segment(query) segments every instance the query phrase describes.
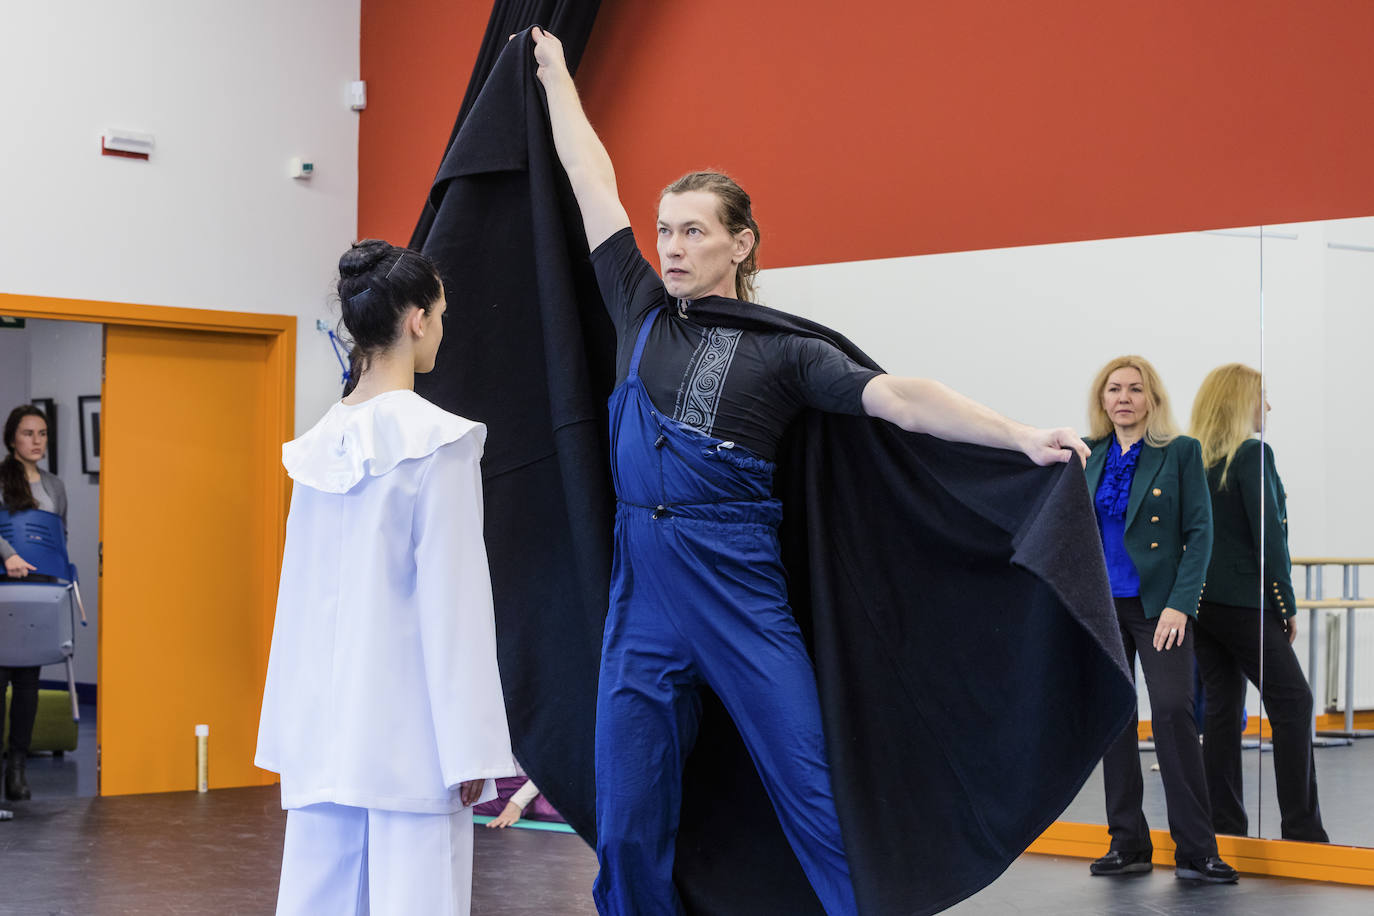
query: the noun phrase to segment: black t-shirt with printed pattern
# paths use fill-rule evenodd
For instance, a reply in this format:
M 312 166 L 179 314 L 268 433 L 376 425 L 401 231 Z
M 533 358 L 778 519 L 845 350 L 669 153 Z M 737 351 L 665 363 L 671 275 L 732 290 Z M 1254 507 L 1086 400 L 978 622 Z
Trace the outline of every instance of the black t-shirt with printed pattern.
M 669 297 L 658 275 L 640 253 L 629 227 L 608 238 L 591 255 L 601 292 L 617 332 L 617 385 L 625 380 L 642 321 L 658 306 L 663 312 L 651 328 L 638 372 L 652 403 L 662 413 L 716 437 L 737 442 L 761 457 L 774 461 L 778 442 L 789 423 L 805 408 L 863 416 L 861 398 L 864 387 L 879 372 L 864 368 L 824 341 L 799 335 L 706 327 L 693 322 L 689 305 L 685 319 L 678 313 L 676 300 Z

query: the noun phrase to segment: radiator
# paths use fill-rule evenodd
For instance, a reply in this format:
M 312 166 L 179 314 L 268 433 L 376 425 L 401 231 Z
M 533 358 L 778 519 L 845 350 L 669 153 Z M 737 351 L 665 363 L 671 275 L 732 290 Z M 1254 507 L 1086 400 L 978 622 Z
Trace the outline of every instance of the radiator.
M 1318 701 L 1326 706 L 1326 712 L 1343 712 L 1346 708 L 1345 691 L 1349 611 L 1325 611 L 1326 620 L 1323 628 L 1326 638 L 1326 646 L 1323 683 L 1324 689 Z M 1357 609 L 1353 612 L 1354 618 L 1355 665 L 1353 695 L 1354 708 L 1358 711 L 1374 709 L 1374 609 Z

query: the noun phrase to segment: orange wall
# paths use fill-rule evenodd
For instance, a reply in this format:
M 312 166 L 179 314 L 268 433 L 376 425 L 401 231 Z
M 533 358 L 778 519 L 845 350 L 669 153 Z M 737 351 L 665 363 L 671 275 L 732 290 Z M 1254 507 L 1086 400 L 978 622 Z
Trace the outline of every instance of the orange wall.
M 1374 170 L 1367 167 L 1374 136 L 1367 91 L 1374 82 L 1374 4 L 1360 0 L 1177 0 L 1148 4 L 1081 0 L 914 2 L 891 0 L 847 7 L 848 19 L 820 0 L 675 4 L 604 0 L 579 78 L 587 109 L 616 161 L 621 193 L 642 238 L 647 234 L 658 189 L 683 171 L 706 166 L 729 169 L 751 193 L 763 227 L 763 266 L 780 266 L 1272 222 L 1374 214 Z M 484 22 L 476 9 L 441 17 L 435 3 L 363 1 L 363 64 L 373 102 L 362 121 L 359 233 L 408 239 L 460 100 Z M 435 92 L 422 104 L 394 110 L 373 80 L 397 81 L 418 57 L 431 72 L 428 80 L 453 88 L 451 105 Z M 424 27 L 374 26 L 378 10 L 426 10 Z
M 376 237 L 405 245 L 413 231 L 461 104 L 492 8 L 490 0 L 363 0 L 361 7 L 360 75 L 367 82 L 368 106 L 360 115 L 358 220 L 358 237 Z

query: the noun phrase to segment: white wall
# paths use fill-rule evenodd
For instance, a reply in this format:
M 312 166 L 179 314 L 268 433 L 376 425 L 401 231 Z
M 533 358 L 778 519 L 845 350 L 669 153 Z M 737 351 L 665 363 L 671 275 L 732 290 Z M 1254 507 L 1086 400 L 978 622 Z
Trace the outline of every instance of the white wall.
M 1374 490 L 1368 470 L 1374 451 L 1374 382 L 1369 368 L 1374 350 L 1374 222 L 1374 218 L 1308 223 L 1274 228 L 1298 238 L 1265 244 L 1265 353 L 1268 397 L 1272 405 L 1266 436 L 1274 447 L 1287 494 L 1293 553 L 1374 556 Z M 1366 252 L 1328 247 L 1328 243 L 1365 246 Z
M 0 143 L 0 292 L 298 315 L 297 428 L 313 423 L 339 391 L 339 374 L 326 339 L 314 330 L 316 317 L 327 317 L 326 300 L 338 257 L 356 232 L 358 117 L 346 105 L 345 85 L 358 75 L 360 0 L 241 0 L 230 4 L 189 0 L 128 0 L 120 3 L 4 3 L 0 10 L 0 84 L 7 88 Z M 157 145 L 149 162 L 99 156 L 101 131 L 110 126 L 154 132 Z M 297 154 L 313 160 L 317 175 L 308 183 L 287 178 L 288 159 Z
M 15 406 L 29 401 L 28 327 L 22 329 L 12 328 L 0 328 L 0 404 Z
M 1259 365 L 1260 257 L 1258 233 L 1254 237 L 1189 233 L 812 266 L 763 271 L 759 284 L 765 303 L 836 327 L 892 372 L 934 377 L 1016 419 L 1038 425 L 1071 425 L 1085 430 L 1088 388 L 1097 370 L 1112 357 L 1126 353 L 1141 353 L 1158 368 L 1172 397 L 1176 418 L 1185 426 L 1197 386 L 1210 368 L 1230 360 Z
M 1287 494 L 1291 549 L 1295 556 L 1374 557 L 1374 388 L 1370 367 L 1374 343 L 1374 221 L 1374 217 L 1279 226 L 1274 229 L 1297 238 L 1265 243 L 1265 365 L 1271 412 L 1267 431 Z M 1374 611 L 1358 611 L 1355 707 L 1374 708 Z M 1336 666 L 1336 691 L 1328 696 L 1325 652 L 1318 653 L 1318 705 L 1345 692 L 1343 666 Z M 1326 598 L 1342 595 L 1341 568 L 1327 566 L 1324 587 Z M 1307 664 L 1307 614 L 1302 615 L 1298 640 L 1299 657 Z M 1374 598 L 1374 568 L 1364 568 L 1360 594 Z M 1305 585 L 1300 574 L 1295 584 L 1301 597 Z M 1359 246 L 1367 250 L 1353 250 L 1334 246 Z
M 316 318 L 330 318 L 327 302 L 338 256 L 354 237 L 357 205 L 357 114 L 347 107 L 344 86 L 358 75 L 360 0 L 241 0 L 232 4 L 177 0 L 130 0 L 120 3 L 2 3 L 0 13 L 0 85 L 6 86 L 4 121 L 0 133 L 0 292 L 173 306 L 284 314 L 298 316 L 296 427 L 304 430 L 338 397 L 339 373 L 327 340 L 314 329 Z M 66 346 L 90 346 L 81 333 L 99 335 L 100 327 L 31 322 L 28 332 L 0 331 L 0 393 L 29 383 L 30 367 L 10 358 L 9 350 L 24 333 L 33 349 L 31 394 L 60 400 L 61 471 L 71 499 L 72 554 L 87 584 L 88 613 L 96 609 L 96 487 L 80 474 L 75 395 L 100 392 L 98 365 L 58 353 Z M 149 162 L 99 156 L 101 132 L 110 126 L 154 132 L 157 144 Z M 95 624 L 78 635 L 78 680 L 95 681 Z M 308 184 L 287 178 L 288 159 L 298 154 L 314 161 L 316 175 Z M 28 400 L 29 390 L 4 402 Z

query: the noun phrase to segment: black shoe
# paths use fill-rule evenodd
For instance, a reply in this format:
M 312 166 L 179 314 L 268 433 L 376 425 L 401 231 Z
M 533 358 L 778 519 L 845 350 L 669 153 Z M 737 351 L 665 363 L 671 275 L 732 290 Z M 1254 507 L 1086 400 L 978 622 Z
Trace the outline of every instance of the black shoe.
M 1108 854 L 1092 862 L 1090 866 L 1090 873 L 1097 876 L 1110 876 L 1144 874 L 1152 871 L 1152 851 L 1125 853 L 1112 849 Z
M 1226 863 L 1217 855 L 1209 858 L 1176 863 L 1176 878 L 1221 884 L 1236 883 L 1239 877 L 1238 872 Z
M 32 796 L 26 780 L 25 767 L 22 761 L 10 764 L 6 769 L 4 780 L 5 796 L 12 801 L 29 800 Z

